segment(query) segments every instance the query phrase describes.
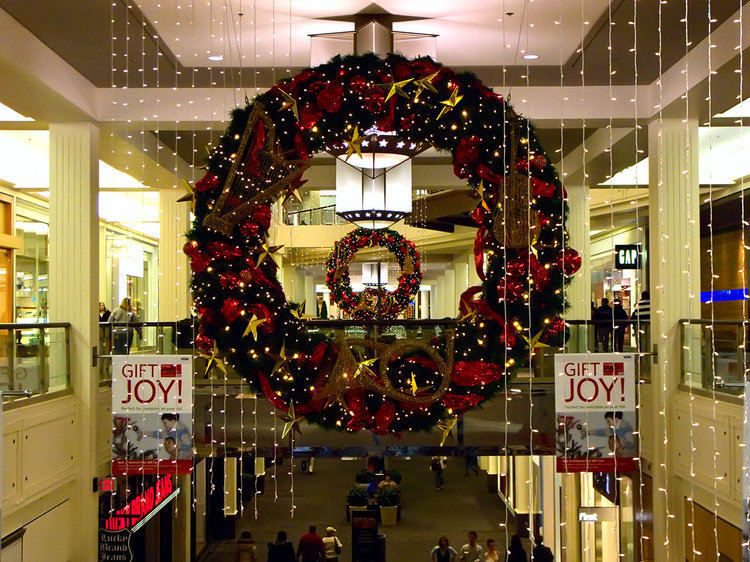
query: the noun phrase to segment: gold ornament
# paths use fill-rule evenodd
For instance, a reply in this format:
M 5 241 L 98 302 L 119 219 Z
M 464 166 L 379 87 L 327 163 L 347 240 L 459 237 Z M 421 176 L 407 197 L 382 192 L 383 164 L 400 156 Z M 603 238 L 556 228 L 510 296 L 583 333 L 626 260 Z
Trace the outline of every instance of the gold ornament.
M 205 226 L 230 236 L 235 225 L 248 216 L 259 204 L 274 201 L 282 190 L 300 178 L 310 164 L 305 160 L 289 160 L 281 153 L 275 139 L 275 125 L 265 112 L 264 106 L 260 102 L 255 102 L 236 153 L 232 158 L 232 163 L 221 193 L 210 213 L 204 220 Z M 258 154 L 250 154 L 251 138 L 261 124 L 265 128 L 266 140 L 264 147 Z M 251 161 L 257 171 L 253 174 L 246 174 L 245 169 Z
M 209 373 L 214 366 L 218 368 L 222 372 L 226 379 L 227 373 L 226 366 L 219 350 L 215 342 L 214 342 L 211 354 L 200 353 L 201 357 L 208 359 L 208 362 L 204 373 L 204 377 L 208 378 Z
M 291 433 L 297 433 L 302 434 L 300 427 L 300 423 L 305 420 L 304 416 L 297 416 L 294 409 L 294 404 L 291 402 L 288 410 L 285 414 L 276 414 L 285 423 L 282 432 L 282 439 L 284 439 Z
M 446 359 L 442 357 L 434 347 L 419 340 L 401 340 L 393 344 L 387 344 L 369 339 L 342 339 L 339 343 L 340 350 L 338 358 L 326 383 L 315 398 L 328 398 L 327 406 L 334 402 L 338 402 L 345 406 L 344 394 L 349 390 L 360 388 L 412 406 L 429 406 L 439 401 L 444 395 L 449 387 L 452 374 L 455 333 L 450 329 L 446 334 Z M 411 388 L 405 391 L 395 387 L 389 377 L 388 366 L 393 358 L 403 357 L 405 352 L 415 350 L 424 354 L 435 363 L 440 382 L 429 395 L 414 395 Z M 375 351 L 379 360 L 379 376 L 354 376 L 358 369 L 363 369 L 362 374 L 376 374 L 367 367 L 365 371 L 361 364 L 373 360 L 357 361 L 352 352 L 351 347 L 360 347 Z M 417 394 L 424 389 L 417 388 Z
M 451 435 L 458 421 L 458 417 L 452 417 L 445 420 L 443 420 L 437 423 L 437 428 L 441 430 L 442 434 L 440 444 L 441 448 L 444 445 L 449 435 Z
M 530 349 L 546 348 L 550 346 L 540 341 L 540 340 L 543 335 L 545 330 L 541 330 L 534 336 L 530 339 L 524 335 L 521 336 L 528 345 Z
M 378 360 L 377 356 L 376 358 L 367 359 L 358 362 L 357 367 L 352 378 L 355 379 L 362 374 L 366 373 L 370 375 L 375 376 L 370 367 L 375 364 Z
M 299 118 L 297 102 L 291 95 L 282 89 L 278 88 L 284 100 L 280 108 L 282 110 L 291 109 L 296 120 L 299 121 Z
M 392 96 L 397 94 L 403 97 L 408 99 L 410 97 L 404 92 L 403 88 L 415 79 L 411 78 L 405 80 L 400 81 L 381 84 L 380 86 L 384 88 L 390 88 L 388 93 L 384 101 L 387 102 Z
M 259 255 L 256 266 L 259 267 L 264 262 L 267 257 L 271 259 L 276 265 L 278 268 L 280 265 L 276 254 L 284 245 L 270 246 L 265 241 L 262 245 L 262 251 Z
M 301 303 L 296 305 L 290 309 L 290 313 L 295 317 L 301 320 L 307 320 L 313 317 L 304 313 L 306 306 L 306 300 Z
M 414 81 L 417 86 L 417 91 L 414 97 L 414 103 L 418 102 L 421 94 L 424 90 L 428 90 L 434 93 L 437 93 L 437 89 L 431 82 L 439 75 L 440 71 L 437 71 L 432 74 L 420 79 Z
M 259 319 L 253 314 L 242 336 L 243 338 L 249 336 L 247 335 L 252 334 L 255 341 L 257 341 L 258 337 L 257 330 L 258 326 L 266 322 L 267 318 Z
M 187 193 L 176 201 L 179 202 L 191 202 L 191 212 L 195 213 L 195 193 L 192 187 L 188 182 L 183 179 L 182 184 L 186 192 Z
M 530 248 L 532 252 L 536 253 L 536 249 L 528 242 L 537 230 L 538 218 L 536 211 L 531 209 L 530 190 L 530 181 L 529 177 L 518 172 L 516 163 L 518 144 L 518 132 L 519 124 L 517 115 L 511 113 L 509 117 L 511 121 L 510 140 L 511 149 L 510 160 L 510 172 L 504 177 L 501 196 L 502 206 L 499 210 L 502 214 L 504 220 L 500 220 L 500 212 L 496 216 L 493 227 L 494 237 L 507 248 L 516 249 Z
M 458 94 L 459 89 L 457 85 L 452 91 L 449 99 L 438 102 L 443 105 L 439 114 L 437 118 L 438 120 L 446 113 L 451 110 L 461 101 L 464 96 Z
M 287 363 L 287 357 L 285 347 L 285 342 L 283 342 L 275 363 L 272 372 L 272 374 L 280 371 L 286 367 Z
M 351 139 L 347 143 L 347 148 L 345 160 L 346 162 L 355 152 L 361 159 L 362 157 L 361 143 L 365 139 L 359 135 L 358 126 L 355 126 Z

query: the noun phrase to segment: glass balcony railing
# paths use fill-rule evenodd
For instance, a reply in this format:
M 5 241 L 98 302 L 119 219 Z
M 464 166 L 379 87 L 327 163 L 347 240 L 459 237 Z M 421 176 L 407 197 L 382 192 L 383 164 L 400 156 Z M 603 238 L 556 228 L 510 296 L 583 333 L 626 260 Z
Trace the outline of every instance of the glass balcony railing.
M 285 224 L 295 226 L 322 225 L 338 225 L 347 224 L 348 221 L 338 216 L 335 211 L 335 205 L 328 206 L 289 212 L 285 212 Z
M 687 387 L 737 396 L 744 394 L 744 384 L 750 369 L 750 357 L 745 344 L 750 338 L 750 321 L 687 319 L 682 319 L 680 323 L 682 350 L 681 383 Z
M 196 353 L 192 346 L 193 326 L 188 320 L 179 322 L 147 322 L 122 326 L 100 325 L 100 357 L 99 364 L 100 380 L 107 381 L 111 379 L 111 356 L 118 354 L 192 354 L 196 385 L 213 380 L 240 380 L 240 374 L 228 369 L 226 375 L 216 367 L 208 368 L 207 359 Z M 626 322 L 611 330 L 611 324 L 598 323 L 587 321 L 568 321 L 571 336 L 565 347 L 557 348 L 547 347 L 535 349 L 532 355 L 531 366 L 519 369 L 515 375 L 518 380 L 527 380 L 530 376 L 536 380 L 545 379 L 551 383 L 554 377 L 554 355 L 558 353 L 572 353 L 613 351 L 615 344 L 622 352 L 639 353 L 637 377 L 645 382 L 649 380 L 652 353 L 649 352 L 649 322 Z M 388 344 L 407 339 L 429 343 L 457 325 L 457 320 L 418 319 L 373 321 L 339 320 L 321 320 L 308 320 L 307 324 L 309 332 L 322 334 L 334 341 L 343 338 L 371 340 L 380 344 Z M 619 338 L 617 330 L 623 330 L 626 334 Z
M 30 391 L 33 397 L 71 389 L 69 350 L 70 323 L 46 323 L 44 324 L 0 324 L 0 390 Z M 6 401 L 18 400 L 18 397 L 10 398 L 6 397 Z
M 155 355 L 160 354 L 193 354 L 193 322 L 184 320 L 177 322 L 149 322 L 133 323 L 125 325 L 99 324 L 99 359 L 98 364 L 100 381 L 111 381 L 111 355 L 122 354 Z

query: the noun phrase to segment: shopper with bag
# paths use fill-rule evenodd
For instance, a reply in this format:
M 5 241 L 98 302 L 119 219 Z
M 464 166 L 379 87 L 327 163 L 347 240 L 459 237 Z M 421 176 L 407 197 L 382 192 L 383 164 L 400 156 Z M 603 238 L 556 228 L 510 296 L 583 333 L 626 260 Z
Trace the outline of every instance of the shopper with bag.
M 326 529 L 326 536 L 322 539 L 325 551 L 325 562 L 338 562 L 339 556 L 342 552 L 343 546 L 340 540 L 336 535 L 337 531 L 334 527 L 328 526 Z

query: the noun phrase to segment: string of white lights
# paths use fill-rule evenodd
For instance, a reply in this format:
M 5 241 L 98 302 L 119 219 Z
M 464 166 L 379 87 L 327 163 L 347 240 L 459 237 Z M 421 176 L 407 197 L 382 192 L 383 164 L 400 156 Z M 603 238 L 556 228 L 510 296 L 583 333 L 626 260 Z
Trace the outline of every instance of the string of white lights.
M 508 408 L 511 397 L 507 382 L 503 389 L 503 448 L 505 477 L 506 486 L 510 486 L 511 463 L 513 463 L 513 458 L 509 453 L 509 447 L 508 430 L 510 425 Z M 501 71 L 502 95 L 506 95 L 506 50 L 509 46 L 506 39 L 506 2 L 503 0 L 500 20 L 502 24 L 502 67 Z M 502 107 L 503 112 L 502 119 L 503 126 L 504 162 L 507 162 L 508 147 L 507 142 L 507 104 L 503 102 Z M 505 552 L 509 552 L 509 520 L 508 505 L 504 511 L 504 520 L 500 527 L 504 530 Z M 503 215 L 503 240 L 507 239 L 506 230 L 507 226 L 506 215 L 507 204 L 504 198 L 501 202 Z M 507 377 L 508 342 L 505 341 L 504 363 Z M 503 298 L 503 317 L 507 319 L 507 300 Z M 507 263 L 507 249 L 503 244 L 503 263 Z M 507 284 L 507 271 L 503 270 L 504 282 Z M 506 497 L 510 497 L 509 489 L 502 490 Z M 510 171 L 506 168 L 503 172 L 507 175 Z M 515 163 L 510 162 L 511 166 Z
M 688 386 L 688 405 L 689 425 L 688 436 L 690 452 L 689 470 L 690 474 L 689 522 L 687 524 L 690 530 L 690 547 L 692 561 L 702 554 L 696 549 L 695 518 L 695 489 L 694 480 L 696 475 L 695 470 L 695 429 L 698 425 L 695 419 L 693 386 L 691 382 Z M 685 116 L 684 120 L 686 144 L 685 151 L 685 168 L 682 172 L 690 183 L 695 179 L 691 177 L 692 169 L 691 165 L 692 153 L 690 127 L 690 105 L 689 96 L 685 94 L 684 99 Z M 683 71 L 685 92 L 689 92 L 689 60 L 687 55 L 690 47 L 689 34 L 689 0 L 685 0 L 683 20 L 684 25 L 685 55 L 685 67 Z M 689 289 L 687 297 L 687 310 L 691 310 L 690 302 L 692 289 L 692 283 L 690 279 L 692 268 L 692 252 L 687 252 L 688 266 L 686 272 L 688 279 L 687 285 Z M 688 359 L 687 364 L 692 366 L 692 356 L 693 346 L 683 341 L 683 352 L 687 353 Z M 688 214 L 693 210 L 690 201 L 693 197 L 689 188 L 686 195 L 688 199 Z M 688 216 L 688 224 L 692 223 L 693 218 Z M 688 330 L 689 324 L 683 329 Z
M 719 520 L 718 509 L 719 505 L 718 488 L 719 481 L 723 479 L 723 474 L 719 473 L 719 460 L 720 452 L 718 448 L 717 429 L 717 385 L 723 381 L 717 375 L 716 365 L 718 354 L 716 345 L 715 312 L 715 280 L 719 277 L 715 270 L 714 234 L 713 155 L 713 131 L 712 126 L 713 112 L 712 95 L 714 71 L 713 67 L 712 52 L 714 46 L 712 38 L 712 29 L 715 21 L 712 17 L 711 2 L 707 2 L 707 61 L 708 65 L 707 86 L 707 99 L 708 113 L 707 117 L 708 149 L 708 167 L 710 174 L 708 185 L 708 204 L 709 220 L 708 224 L 709 238 L 710 282 L 710 323 L 709 327 L 711 342 L 711 387 L 712 423 L 709 427 L 711 434 L 713 450 L 712 462 L 713 474 L 712 486 L 713 498 L 712 514 L 714 519 L 713 534 L 715 553 L 715 558 L 718 562 L 720 554 L 718 530 Z
M 637 425 L 633 434 L 637 440 L 638 494 L 639 513 L 638 522 L 638 540 L 640 556 L 642 557 L 645 550 L 645 540 L 644 523 L 646 515 L 643 491 L 644 487 L 643 454 L 643 446 L 640 429 L 643 417 L 642 406 L 642 385 L 646 383 L 642 372 L 645 354 L 649 350 L 642 348 L 647 335 L 651 335 L 645 331 L 646 326 L 642 324 L 641 314 L 637 314 L 636 319 L 635 330 L 634 334 L 638 361 L 637 367 L 638 379 L 636 385 L 636 397 Z M 640 147 L 639 131 L 640 132 L 638 99 L 639 85 L 638 60 L 638 0 L 633 0 L 633 18 L 630 24 L 633 30 L 633 46 L 631 50 L 633 54 L 633 96 L 631 100 L 633 105 L 634 139 L 634 151 L 633 164 L 637 163 L 643 151 Z M 637 236 L 637 243 L 641 251 L 641 260 L 643 264 L 643 256 L 642 249 L 646 247 L 644 240 L 644 229 L 641 223 L 639 202 L 636 200 L 634 205 Z M 635 286 L 638 287 L 642 281 L 639 269 L 635 269 Z
M 658 71 L 657 85 L 658 89 L 658 124 L 657 139 L 658 171 L 657 186 L 659 206 L 657 210 L 659 238 L 659 254 L 661 262 L 659 269 L 662 273 L 667 271 L 666 240 L 664 220 L 666 210 L 664 206 L 664 125 L 663 104 L 664 100 L 663 75 L 663 58 L 662 54 L 663 46 L 663 5 L 660 1 L 658 8 L 658 26 L 657 33 L 658 47 L 656 51 Z M 667 464 L 667 454 L 669 439 L 667 414 L 669 405 L 667 401 L 668 383 L 668 378 L 665 374 L 669 366 L 668 360 L 664 360 L 659 378 L 660 388 L 658 393 L 660 424 L 663 430 L 663 438 L 660 446 L 664 448 L 661 461 L 655 470 L 661 472 L 663 485 L 656 491 L 664 496 L 665 513 L 663 517 L 664 525 L 664 540 L 663 547 L 666 562 L 671 559 L 670 536 L 670 530 L 672 515 L 670 511 L 669 484 L 669 474 Z M 655 288 L 659 297 L 658 301 L 661 305 L 666 297 L 662 280 L 658 280 Z M 659 343 L 667 341 L 667 333 L 664 321 L 660 321 Z M 657 309 L 651 316 L 661 315 L 664 311 Z

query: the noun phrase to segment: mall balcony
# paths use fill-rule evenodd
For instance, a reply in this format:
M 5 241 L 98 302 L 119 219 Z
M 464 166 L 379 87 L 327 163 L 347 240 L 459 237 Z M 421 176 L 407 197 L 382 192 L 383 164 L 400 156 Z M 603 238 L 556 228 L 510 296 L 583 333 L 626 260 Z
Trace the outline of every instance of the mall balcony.
M 445 534 L 459 553 L 469 530 L 496 541 L 501 561 L 516 534 L 528 553 L 540 536 L 560 562 L 740 561 L 749 555 L 746 532 L 750 435 L 745 393 L 750 365 L 749 249 L 750 72 L 743 56 L 750 46 L 750 7 L 746 2 L 556 1 L 491 6 L 487 3 L 257 3 L 205 3 L 0 1 L 0 425 L 2 429 L 0 546 L 3 561 L 95 561 L 121 547 L 122 559 L 154 562 L 246 560 L 254 544 L 260 561 L 281 529 L 296 544 L 310 524 L 335 527 L 344 547 L 338 562 L 396 562 L 424 557 Z M 205 268 L 187 255 L 222 193 L 234 194 L 235 183 L 200 184 L 229 160 L 240 185 L 268 163 L 223 148 L 243 138 L 295 145 L 268 166 L 304 159 L 304 173 L 277 192 L 262 236 L 286 304 L 310 341 L 326 342 L 318 361 L 336 361 L 356 344 L 355 372 L 371 386 L 338 388 L 304 411 L 266 379 L 287 361 L 284 342 L 267 370 L 234 368 L 216 333 L 238 329 L 226 322 L 201 341 L 213 310 L 202 287 L 223 245 Z M 495 392 L 419 431 L 389 431 L 389 411 L 373 410 L 397 396 L 428 394 L 414 376 L 401 387 L 383 379 L 393 354 L 453 379 L 459 357 L 451 343 L 476 315 L 503 326 L 503 336 L 485 344 L 494 357 L 492 376 L 470 383 Z M 633 365 L 635 410 L 626 432 L 614 406 L 597 415 L 560 413 L 560 360 Z M 178 357 L 191 377 L 184 412 L 149 412 L 179 437 L 171 442 L 137 415 L 119 412 L 118 375 L 129 361 L 162 366 L 160 357 Z M 401 274 L 414 274 L 383 247 L 361 247 L 347 270 L 355 299 L 374 313 L 362 315 L 337 295 L 336 243 L 369 220 L 373 231 L 387 223 L 419 250 L 421 279 L 396 314 L 379 314 L 383 294 L 397 290 Z M 294 85 L 324 74 L 332 57 L 369 51 L 382 56 L 347 60 L 382 64 L 388 51 L 411 59 L 424 54 L 452 69 L 414 74 L 400 67 L 337 94 L 338 76 L 312 85 L 304 104 L 290 94 Z M 409 157 L 368 176 L 350 162 L 378 152 L 361 142 L 405 143 L 436 122 L 431 138 L 385 154 Z M 280 96 L 258 120 L 277 118 L 267 138 L 248 126 L 236 131 L 238 107 L 271 91 Z M 221 280 L 239 292 L 273 268 L 258 257 L 253 266 Z M 531 266 L 544 263 L 561 272 L 553 305 L 536 297 L 548 274 Z M 361 103 L 384 114 L 373 128 L 337 113 Z M 606 470 L 568 469 L 568 453 L 575 448 L 582 458 L 612 461 Z M 499 124 L 524 120 L 526 131 L 503 132 L 496 150 L 479 150 Z M 253 328 L 280 334 L 243 308 L 241 336 L 259 342 Z M 449 150 L 437 145 L 481 118 L 484 129 Z M 378 187 L 385 203 L 363 219 L 368 188 Z M 507 249 L 525 258 L 514 267 L 525 283 L 510 287 Z M 530 328 L 549 306 L 560 307 L 558 333 L 546 336 L 554 314 Z M 340 399 L 351 390 L 367 389 L 369 404 Z M 581 263 L 567 273 L 565 248 L 575 249 Z M 322 414 L 339 406 L 346 432 Z M 212 228 L 245 204 L 241 192 Z M 377 536 L 360 536 L 359 518 L 378 528 Z M 301 149 L 321 138 L 325 149 L 311 155 Z M 470 111 L 484 103 L 504 112 Z M 384 194 L 389 183 L 401 187 L 391 199 Z M 633 449 L 619 456 L 627 432 Z M 415 119 L 432 102 L 431 119 Z M 327 135 L 333 121 L 346 136 Z M 420 410 L 416 400 L 399 412 Z M 539 212 L 544 198 L 557 205 Z M 557 228 L 554 242 L 540 236 Z M 544 257 L 561 250 L 560 262 Z

